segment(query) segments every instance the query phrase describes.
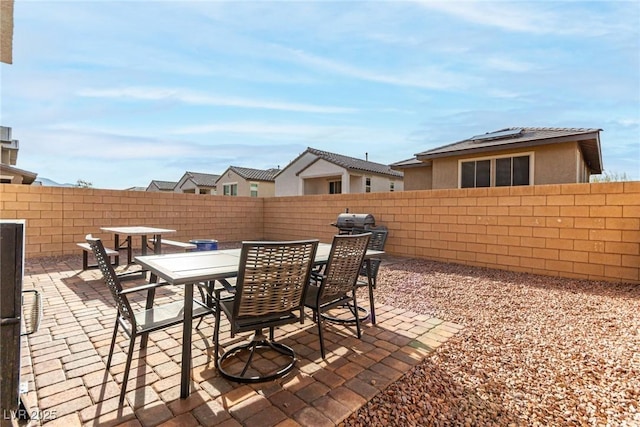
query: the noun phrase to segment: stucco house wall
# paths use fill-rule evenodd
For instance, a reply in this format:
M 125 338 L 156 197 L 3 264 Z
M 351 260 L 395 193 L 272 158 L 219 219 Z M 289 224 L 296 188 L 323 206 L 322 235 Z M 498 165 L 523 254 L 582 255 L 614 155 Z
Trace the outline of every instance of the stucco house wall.
M 433 180 L 431 189 L 444 189 L 459 188 L 459 161 L 464 160 L 470 160 L 522 154 L 530 154 L 533 158 L 533 175 L 534 179 L 532 185 L 559 184 L 580 182 L 582 172 L 585 168 L 584 160 L 576 142 L 568 142 L 559 144 L 508 150 L 502 150 L 482 153 L 469 156 L 455 156 L 446 158 L 434 159 L 432 168 Z M 405 182 L 408 176 L 428 173 L 428 167 L 422 168 L 414 168 L 405 170 Z M 420 172 L 413 172 L 414 169 L 421 169 Z
M 522 127 L 524 128 L 507 128 L 474 136 L 454 143 L 448 144 L 415 154 L 414 158 L 402 160 L 391 165 L 394 170 L 404 171 L 405 190 L 438 189 L 450 189 L 462 187 L 462 170 L 465 169 L 465 188 L 476 185 L 475 179 L 481 179 L 479 186 L 489 185 L 495 187 L 498 173 L 503 186 L 510 178 L 508 168 L 509 162 L 497 161 L 502 158 L 529 156 L 529 168 L 525 169 L 521 159 L 513 163 L 513 177 L 520 176 L 510 184 L 524 186 L 559 184 L 588 183 L 592 174 L 602 174 L 602 158 L 600 142 L 600 133 L 603 129 L 585 128 Z M 528 179 L 522 174 L 529 171 Z M 477 166 L 482 168 L 475 172 Z
M 224 195 L 224 184 L 237 184 L 237 196 L 250 197 L 251 195 L 251 183 L 258 183 L 258 197 L 271 197 L 275 196 L 275 183 L 266 181 L 248 180 L 241 176 L 230 168 L 216 181 L 217 193 L 219 195 Z
M 403 186 L 405 191 L 421 190 L 426 189 L 432 189 L 433 187 L 432 181 L 433 173 L 433 168 L 431 164 L 427 165 L 403 169 L 404 175 Z
M 316 159 L 316 156 L 310 153 L 303 153 L 291 167 L 284 168 L 275 178 L 275 196 L 293 196 L 302 194 L 303 189 L 306 193 L 306 183 L 304 189 L 298 187 L 302 185 L 297 178 L 297 172 L 310 164 L 314 160 Z M 309 189 L 310 193 L 306 194 L 321 194 L 315 189 L 315 185 L 321 185 L 321 183 L 309 183 L 310 188 Z
M 394 182 L 394 191 L 403 191 L 403 180 L 367 172 L 358 173 L 335 164 L 309 153 L 304 153 L 296 162 L 276 176 L 276 196 L 309 195 L 329 194 L 329 183 L 333 181 L 342 181 L 342 194 L 362 193 L 366 192 L 366 177 L 371 179 L 371 192 L 388 192 L 390 188 L 390 182 Z
M 190 179 L 183 178 L 176 186 L 174 191 L 179 193 L 200 194 L 216 194 L 215 189 L 210 187 L 206 187 L 202 188 L 200 187 Z

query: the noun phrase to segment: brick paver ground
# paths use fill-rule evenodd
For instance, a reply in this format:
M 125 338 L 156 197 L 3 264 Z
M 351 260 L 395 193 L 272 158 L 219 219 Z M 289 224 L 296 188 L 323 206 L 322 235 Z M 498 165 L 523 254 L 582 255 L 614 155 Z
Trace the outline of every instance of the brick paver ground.
M 98 270 L 81 271 L 81 256 L 72 257 L 30 259 L 26 265 L 24 289 L 38 289 L 43 295 L 44 314 L 39 332 L 29 336 L 23 346 L 22 381 L 28 381 L 29 391 L 25 396 L 30 413 L 39 415 L 46 426 L 240 426 L 335 426 L 418 363 L 460 329 L 458 325 L 390 306 L 376 306 L 377 324 L 364 323 L 362 339 L 357 339 L 354 327 L 325 323 L 326 360 L 321 359 L 316 327 L 309 315 L 304 325 L 288 325 L 276 331 L 276 339 L 294 348 L 298 356 L 297 366 L 286 377 L 270 382 L 248 385 L 231 382 L 222 378 L 215 368 L 212 354 L 213 316 L 207 317 L 193 335 L 192 394 L 186 399 L 179 399 L 182 325 L 151 334 L 147 350 L 135 352 L 124 407 L 118 407 L 118 401 L 129 339 L 120 333 L 111 368 L 106 371 L 106 363 L 115 315 L 115 306 Z M 166 288 L 157 293 L 156 302 L 182 299 L 181 289 Z M 221 338 L 229 341 L 228 327 L 223 315 Z

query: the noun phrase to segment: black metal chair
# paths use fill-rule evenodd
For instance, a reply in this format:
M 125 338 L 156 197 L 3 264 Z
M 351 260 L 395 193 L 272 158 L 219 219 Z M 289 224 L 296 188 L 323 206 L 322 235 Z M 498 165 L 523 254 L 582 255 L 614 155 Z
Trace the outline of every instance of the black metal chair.
M 372 324 L 376 324 L 374 295 L 373 292 L 377 284 L 377 276 L 382 259 L 373 257 L 366 260 L 359 274 L 360 278 L 357 282 L 357 287 L 367 287 L 369 295 L 369 303 L 370 315 Z M 369 242 L 368 249 L 374 250 L 383 251 L 385 246 L 388 235 L 388 231 L 386 227 L 380 226 L 369 230 L 372 234 Z M 364 318 L 366 319 L 366 314 Z
M 338 235 L 334 236 L 331 250 L 324 274 L 314 274 L 306 294 L 305 306 L 310 308 L 314 311 L 313 319 L 317 322 L 322 358 L 326 358 L 323 335 L 322 324 L 324 318 L 322 313 L 336 307 L 352 304 L 353 307 L 357 307 L 356 292 L 356 283 L 363 264 L 364 259 L 370 239 L 372 233 L 365 233 L 354 235 Z M 360 320 L 358 316 L 354 316 L 357 330 L 357 337 L 361 338 Z
M 133 355 L 135 341 L 138 336 L 142 336 L 141 348 L 145 347 L 148 334 L 155 331 L 168 328 L 184 322 L 184 302 L 180 301 L 154 306 L 153 301 L 156 288 L 166 285 L 166 283 L 150 283 L 139 286 L 123 288 L 120 281 L 111 264 L 101 240 L 93 237 L 89 234 L 85 237 L 93 252 L 104 279 L 114 299 L 117 310 L 117 314 L 107 362 L 107 369 L 109 369 L 114 351 L 118 329 L 120 325 L 130 340 L 120 396 L 120 406 L 124 402 L 127 383 Z M 147 292 L 146 308 L 139 310 L 133 310 L 129 300 L 129 295 L 138 292 Z M 194 300 L 193 317 L 197 318 L 213 313 L 213 308 L 208 307 L 200 301 Z
M 304 317 L 304 299 L 311 270 L 318 244 L 317 240 L 287 242 L 243 242 L 238 274 L 233 298 L 222 299 L 218 291 L 216 295 L 216 318 L 214 334 L 216 366 L 223 377 L 237 382 L 252 383 L 268 381 L 283 376 L 293 369 L 297 358 L 293 349 L 274 340 L 274 327 L 298 322 L 303 323 Z M 229 320 L 231 337 L 238 333 L 249 331 L 255 331 L 250 342 L 232 347 L 219 356 L 220 313 L 223 312 Z M 260 355 L 260 361 L 252 364 L 256 354 Z M 269 328 L 269 339 L 263 333 L 264 328 Z

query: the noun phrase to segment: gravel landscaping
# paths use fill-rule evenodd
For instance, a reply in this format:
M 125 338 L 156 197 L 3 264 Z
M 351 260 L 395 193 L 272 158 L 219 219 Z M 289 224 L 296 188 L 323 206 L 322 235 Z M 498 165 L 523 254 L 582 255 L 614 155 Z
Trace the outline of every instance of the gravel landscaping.
M 346 426 L 395 425 L 408 426 L 448 425 L 565 426 L 640 426 L 640 285 L 586 281 L 510 272 L 411 259 L 388 259 L 379 271 L 376 301 L 460 324 L 464 329 L 344 422 Z

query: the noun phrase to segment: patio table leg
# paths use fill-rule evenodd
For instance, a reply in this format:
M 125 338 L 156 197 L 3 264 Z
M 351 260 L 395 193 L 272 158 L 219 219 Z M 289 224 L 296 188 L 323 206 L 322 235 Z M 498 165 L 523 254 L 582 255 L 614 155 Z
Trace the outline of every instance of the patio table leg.
M 183 338 L 181 376 L 181 391 L 180 396 L 184 399 L 188 397 L 190 392 L 191 351 L 192 325 L 193 301 L 193 284 L 186 284 L 184 291 L 185 296 L 184 307 Z

